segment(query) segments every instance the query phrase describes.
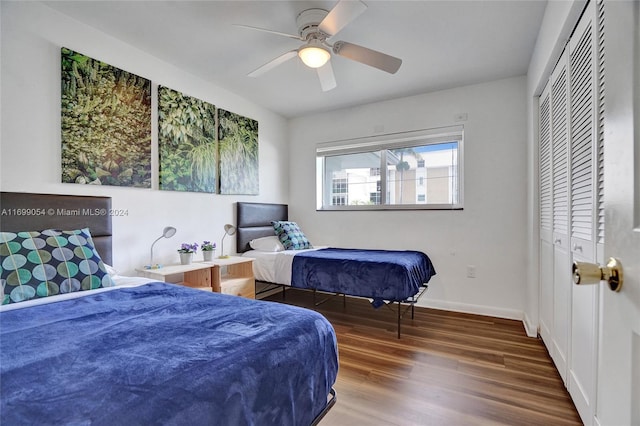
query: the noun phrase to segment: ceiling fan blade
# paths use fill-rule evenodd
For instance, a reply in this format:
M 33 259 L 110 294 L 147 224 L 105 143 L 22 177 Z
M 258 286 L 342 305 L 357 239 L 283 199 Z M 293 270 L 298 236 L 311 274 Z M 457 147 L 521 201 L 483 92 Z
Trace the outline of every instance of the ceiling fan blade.
M 338 55 L 376 68 L 389 73 L 394 74 L 398 71 L 402 63 L 401 59 L 389 55 L 361 46 L 346 42 L 340 41 L 333 44 L 333 52 Z
M 319 29 L 326 34 L 332 36 L 336 34 L 367 9 L 367 6 L 359 0 L 340 0 L 337 4 L 322 21 L 319 25 Z
M 337 85 L 331 63 L 329 60 L 324 66 L 317 68 L 317 74 L 319 78 L 323 93 L 335 88 Z
M 245 25 L 239 24 L 232 24 L 235 26 L 249 29 L 264 32 L 270 33 L 291 38 L 298 40 L 303 40 L 300 36 L 281 32 L 271 30 L 262 28 Z
M 274 68 L 279 65 L 296 56 L 297 56 L 297 50 L 293 50 L 283 54 L 260 67 L 248 74 L 249 77 L 257 77 Z

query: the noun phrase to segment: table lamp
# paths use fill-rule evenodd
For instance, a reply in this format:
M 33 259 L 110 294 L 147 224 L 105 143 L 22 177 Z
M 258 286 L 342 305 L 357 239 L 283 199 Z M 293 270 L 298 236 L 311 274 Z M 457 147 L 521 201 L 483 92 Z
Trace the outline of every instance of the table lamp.
M 234 235 L 236 232 L 236 227 L 230 224 L 226 224 L 224 227 L 224 231 L 225 231 L 221 241 L 221 255 L 218 257 L 222 259 L 227 258 L 231 257 L 230 256 L 224 254 L 224 248 L 223 244 L 224 242 L 224 238 L 228 235 Z
M 145 266 L 145 269 L 158 269 L 162 267 L 162 265 L 153 263 L 153 252 L 154 246 L 160 239 L 165 238 L 170 238 L 176 234 L 176 228 L 169 226 L 165 227 L 161 236 L 159 237 L 152 243 L 150 251 L 150 264 Z

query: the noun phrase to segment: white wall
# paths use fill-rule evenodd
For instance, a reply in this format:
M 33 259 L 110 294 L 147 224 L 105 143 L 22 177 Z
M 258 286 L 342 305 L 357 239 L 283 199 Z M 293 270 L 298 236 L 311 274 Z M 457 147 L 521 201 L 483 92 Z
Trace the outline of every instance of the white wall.
M 164 263 L 177 263 L 176 248 L 183 242 L 200 242 L 204 239 L 220 242 L 224 223 L 234 223 L 234 205 L 235 201 L 287 202 L 288 190 L 287 123 L 285 119 L 221 88 L 204 81 L 127 44 L 67 17 L 41 4 L 30 2 L 2 2 L 1 17 L 1 111 L 0 188 L 4 191 L 35 192 L 111 196 L 114 209 L 128 209 L 128 216 L 113 218 L 114 244 L 114 264 L 121 272 L 133 274 L 133 269 L 148 262 L 150 244 L 160 235 L 164 226 L 173 224 L 179 231 L 172 239 L 157 242 L 154 260 Z M 89 186 L 61 183 L 60 86 L 60 48 L 64 46 L 151 80 L 153 87 L 153 189 L 140 189 L 104 186 Z M 260 195 L 255 197 L 162 191 L 157 190 L 157 84 L 164 85 L 239 114 L 259 120 Z M 225 240 L 230 251 L 235 252 L 235 243 L 232 237 Z
M 438 273 L 431 281 L 431 287 L 421 301 L 422 305 L 522 319 L 526 281 L 522 271 L 527 271 L 527 188 L 526 77 L 519 77 L 497 81 L 298 118 L 290 120 L 290 217 L 298 222 L 313 243 L 344 247 L 422 250 L 430 256 Z M 317 143 L 373 135 L 375 129 L 384 128 L 382 134 L 454 125 L 454 114 L 466 113 L 464 149 L 464 211 L 380 211 L 320 212 L 315 210 L 315 148 Z M 466 265 L 476 265 L 478 278 L 466 278 Z
M 526 274 L 527 280 L 525 314 L 525 324 L 530 335 L 536 335 L 539 321 L 539 270 L 539 208 L 538 185 L 538 102 L 537 98 L 543 90 L 548 78 L 563 50 L 586 2 L 585 0 L 574 0 L 570 1 L 552 1 L 548 2 L 529 67 L 527 77 L 527 84 L 526 101 L 528 161 L 527 166 L 528 186 L 527 209 L 528 215 L 527 219 L 529 262 L 529 269 Z

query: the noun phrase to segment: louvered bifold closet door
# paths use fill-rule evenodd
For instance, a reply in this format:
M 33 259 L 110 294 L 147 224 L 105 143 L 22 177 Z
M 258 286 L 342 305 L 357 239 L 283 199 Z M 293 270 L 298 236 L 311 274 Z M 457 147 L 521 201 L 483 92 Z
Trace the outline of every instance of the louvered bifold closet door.
M 596 187 L 594 183 L 594 174 L 596 158 L 597 136 L 597 86 L 595 30 L 592 17 L 586 11 L 581 23 L 576 30 L 570 42 L 570 84 L 571 100 L 570 104 L 571 160 L 571 248 L 573 253 L 590 261 L 595 261 L 595 247 L 594 238 L 596 217 L 595 210 Z M 582 24 L 585 20 L 589 23 Z
M 565 51 L 558 62 L 551 76 L 551 119 L 552 167 L 553 233 L 554 244 L 568 247 L 569 201 L 568 185 L 569 175 L 569 164 L 568 101 L 567 60 Z
M 604 123 L 605 101 L 605 61 L 604 42 L 605 38 L 604 27 L 604 1 L 600 0 L 597 3 L 597 99 L 597 110 L 598 118 L 597 125 L 598 129 L 597 136 L 597 172 L 596 176 L 597 182 L 597 200 L 596 204 L 597 216 L 596 241 L 596 258 L 599 263 L 604 264 L 604 240 L 605 236 L 604 229 L 605 224 L 604 213 Z
M 538 102 L 539 126 L 540 268 L 540 333 L 585 425 L 594 425 L 598 349 L 599 286 L 574 285 L 572 278 L 571 266 L 573 260 L 596 261 L 595 257 L 604 240 L 603 156 L 604 152 L 603 138 L 604 132 L 602 117 L 604 110 L 604 43 L 603 22 L 605 5 L 599 0 L 588 3 Z
M 540 208 L 539 216 L 540 224 L 540 261 L 539 265 L 540 291 L 539 328 L 541 337 L 551 353 L 553 346 L 553 319 L 554 299 L 553 276 L 553 241 L 552 237 L 553 225 L 553 192 L 552 169 L 551 124 L 551 109 L 550 84 L 547 84 L 538 100 L 539 142 L 539 186 Z
M 550 101 L 549 86 L 547 85 L 543 91 L 539 99 L 539 177 L 540 186 L 539 190 L 540 200 L 540 229 L 542 238 L 551 242 L 553 217 L 552 164 L 551 131 L 551 108 Z
M 570 61 L 570 128 L 571 176 L 570 180 L 571 240 L 572 260 L 595 262 L 598 221 L 597 207 L 598 197 L 598 142 L 599 134 L 602 130 L 599 126 L 599 98 L 598 57 L 597 48 L 599 35 L 595 1 L 590 1 L 569 43 Z M 572 292 L 571 319 L 571 347 L 569 365 L 568 390 L 585 425 L 593 424 L 595 414 L 596 382 L 598 343 L 599 286 L 574 285 Z
M 552 171 L 553 250 L 553 347 L 549 352 L 562 378 L 566 382 L 567 376 L 570 338 L 571 298 L 571 281 L 567 278 L 571 275 L 570 262 L 569 239 L 569 195 L 568 191 L 569 173 L 569 123 L 568 116 L 569 106 L 568 83 L 568 55 L 566 49 L 552 72 L 550 81 L 551 87 L 551 125 Z

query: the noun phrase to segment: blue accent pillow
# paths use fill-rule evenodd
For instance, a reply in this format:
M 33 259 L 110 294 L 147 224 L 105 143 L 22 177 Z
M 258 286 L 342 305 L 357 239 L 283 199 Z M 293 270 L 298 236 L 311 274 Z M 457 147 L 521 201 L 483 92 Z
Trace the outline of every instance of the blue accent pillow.
M 16 303 L 32 299 L 79 291 L 115 286 L 94 246 L 88 227 L 80 230 L 66 231 L 52 230 L 25 232 L 0 232 L 0 277 L 2 304 Z
M 311 244 L 299 227 L 296 222 L 284 221 L 272 221 L 272 223 L 274 230 L 280 241 L 286 250 L 298 250 L 312 248 Z

